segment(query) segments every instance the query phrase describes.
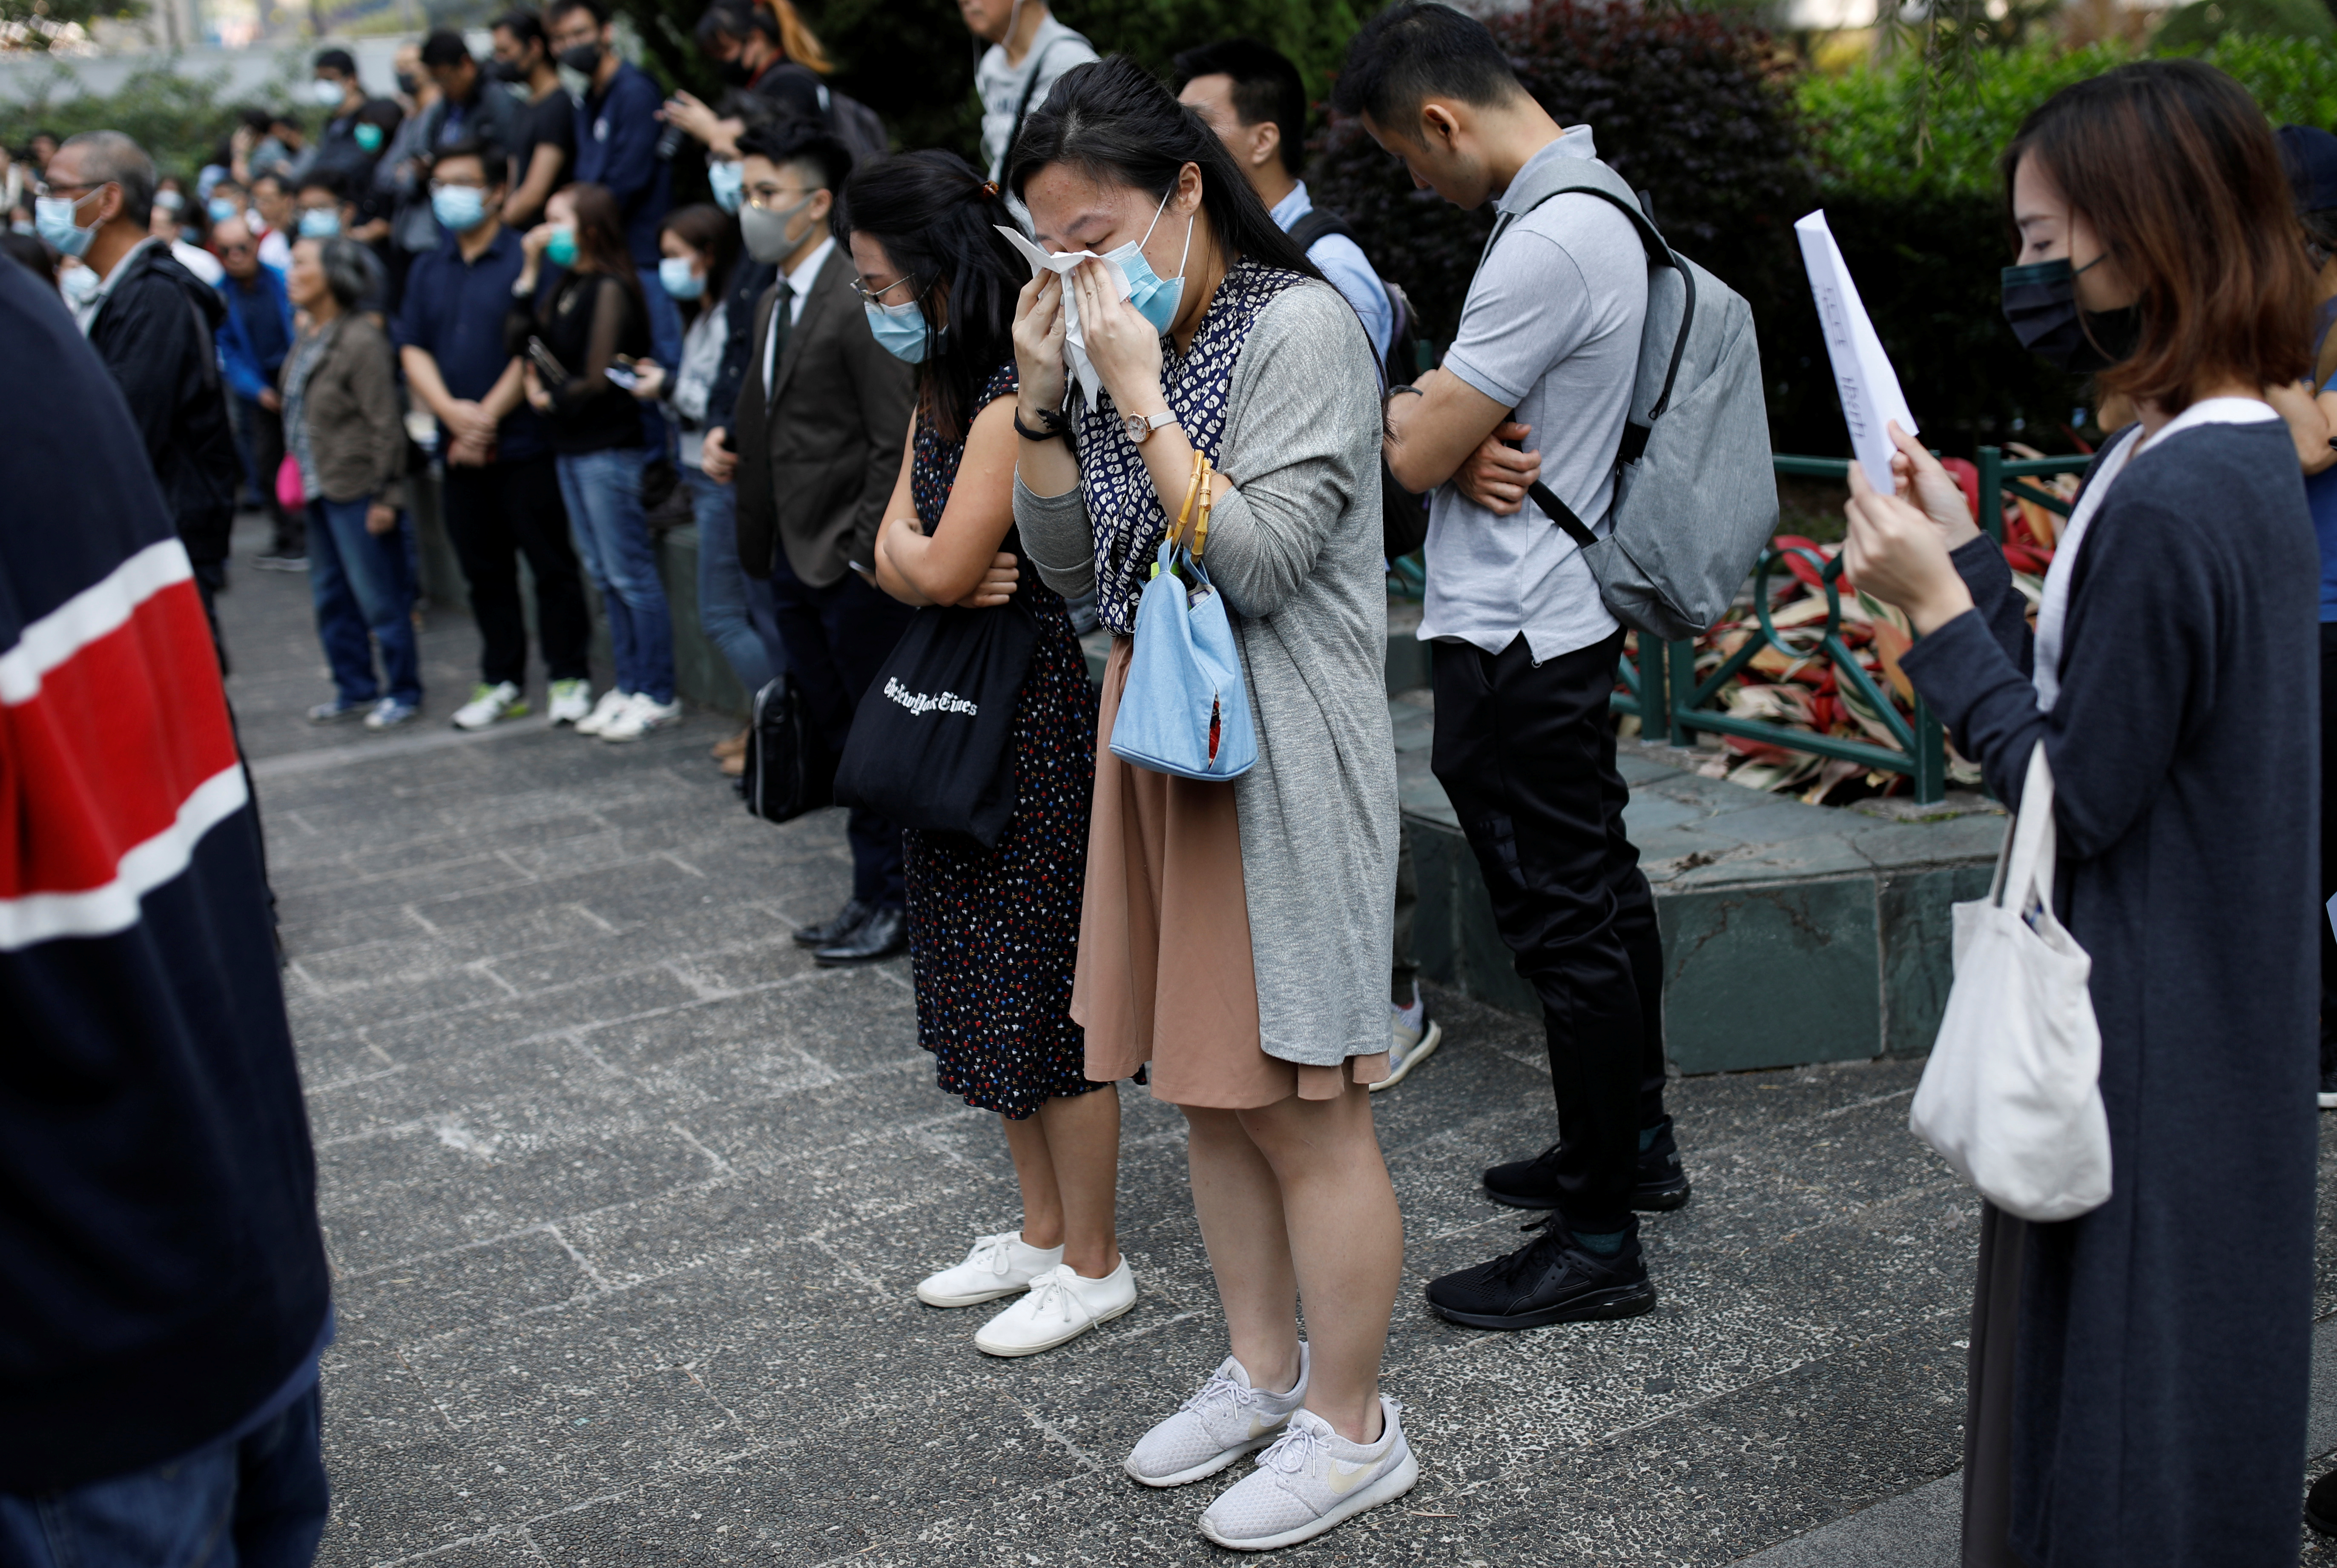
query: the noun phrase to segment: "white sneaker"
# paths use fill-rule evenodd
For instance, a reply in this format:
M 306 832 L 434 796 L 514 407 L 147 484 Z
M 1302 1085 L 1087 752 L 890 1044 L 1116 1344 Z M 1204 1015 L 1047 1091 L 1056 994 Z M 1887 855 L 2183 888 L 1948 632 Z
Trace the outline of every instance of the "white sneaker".
M 602 741 L 616 743 L 634 741 L 652 730 L 679 722 L 684 710 L 679 699 L 660 704 L 644 693 L 632 695 L 626 706 L 601 725 L 598 733 Z
M 927 1277 L 916 1288 L 917 1299 L 934 1307 L 953 1308 L 974 1305 L 1022 1292 L 1034 1278 L 1061 1263 L 1062 1247 L 1039 1249 L 1024 1243 L 1019 1232 L 980 1237 L 962 1263 Z
M 1142 1437 L 1124 1462 L 1124 1470 L 1140 1484 L 1158 1488 L 1178 1486 L 1216 1474 L 1245 1455 L 1271 1444 L 1304 1401 L 1310 1365 L 1309 1347 L 1301 1341 L 1298 1379 L 1290 1390 L 1280 1394 L 1255 1389 L 1239 1361 L 1227 1356 L 1196 1395 Z
M 592 710 L 592 700 L 589 680 L 579 678 L 552 680 L 549 685 L 547 714 L 549 722 L 553 727 L 563 724 L 573 725 L 586 718 Z
M 471 700 L 457 709 L 452 717 L 453 726 L 467 731 L 483 730 L 501 719 L 524 716 L 529 710 L 521 687 L 507 681 L 492 686 L 482 683 L 474 687 Z
M 592 735 L 600 734 L 604 726 L 630 706 L 631 695 L 613 687 L 604 691 L 587 715 L 574 721 L 574 730 L 581 735 Z
M 1388 1076 L 1368 1086 L 1374 1093 L 1393 1087 L 1441 1045 L 1442 1030 L 1414 987 L 1414 1002 L 1409 1009 L 1390 1005 L 1392 1036 Z
M 1325 1533 L 1345 1520 L 1409 1492 L 1418 1480 L 1419 1469 L 1401 1428 L 1397 1403 L 1381 1396 L 1384 1428 L 1381 1441 L 1368 1446 L 1346 1441 L 1315 1413 L 1301 1407 L 1292 1415 L 1281 1437 L 1261 1455 L 1253 1473 L 1220 1495 L 1200 1517 L 1200 1533 L 1218 1545 L 1239 1551 L 1264 1551 L 1296 1544 Z
M 1084 1279 L 1067 1264 L 1058 1264 L 1032 1278 L 1028 1294 L 987 1322 L 974 1338 L 975 1348 L 995 1357 L 1015 1357 L 1037 1353 L 1064 1344 L 1132 1308 L 1138 1296 L 1129 1266 L 1124 1255 L 1112 1273 L 1100 1280 Z

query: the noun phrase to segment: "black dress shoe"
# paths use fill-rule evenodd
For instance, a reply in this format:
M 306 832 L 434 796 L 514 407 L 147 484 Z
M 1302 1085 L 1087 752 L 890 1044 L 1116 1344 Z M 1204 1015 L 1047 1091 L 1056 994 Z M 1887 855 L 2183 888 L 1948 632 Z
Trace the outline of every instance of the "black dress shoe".
M 835 917 L 825 923 L 800 928 L 794 934 L 793 939 L 797 945 L 816 949 L 826 948 L 844 941 L 858 930 L 876 910 L 875 904 L 855 898 L 846 902 Z
M 2317 1478 L 2309 1492 L 2305 1510 L 2306 1522 L 2317 1534 L 2337 1536 L 2337 1470 Z
M 1656 1297 L 1637 1237 L 1627 1237 L 1615 1256 L 1600 1256 L 1581 1246 L 1555 1215 L 1529 1228 L 1541 1233 L 1516 1251 L 1428 1282 L 1424 1292 L 1433 1310 L 1450 1321 L 1480 1328 L 1516 1329 L 1564 1322 L 1618 1319 L 1643 1313 L 1655 1306 Z
M 1692 1189 L 1681 1163 L 1673 1135 L 1671 1120 L 1667 1115 L 1657 1126 L 1652 1138 L 1638 1157 L 1629 1207 L 1638 1212 L 1663 1212 L 1679 1209 L 1688 1202 Z M 1551 1210 L 1560 1205 L 1557 1174 L 1559 1144 L 1554 1144 L 1534 1157 L 1490 1167 L 1481 1175 L 1487 1195 L 1504 1205 L 1529 1210 Z
M 819 967 L 839 967 L 875 962 L 896 956 L 907 950 L 908 940 L 904 910 L 897 907 L 876 908 L 846 938 L 816 951 L 814 959 Z

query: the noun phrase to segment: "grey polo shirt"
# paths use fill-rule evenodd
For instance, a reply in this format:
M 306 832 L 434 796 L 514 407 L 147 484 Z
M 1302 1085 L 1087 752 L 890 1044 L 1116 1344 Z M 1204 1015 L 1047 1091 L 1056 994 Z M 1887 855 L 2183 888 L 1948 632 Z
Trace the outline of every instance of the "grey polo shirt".
M 1628 413 L 1647 303 L 1647 258 L 1629 219 L 1599 196 L 1572 193 L 1554 197 L 1508 224 L 1473 279 L 1444 369 L 1506 407 L 1531 430 L 1522 444 L 1540 453 L 1542 481 L 1601 534 L 1613 490 L 1612 470 Z M 1450 482 L 1434 492 L 1426 541 L 1426 597 L 1420 638 L 1459 639 L 1496 654 L 1522 633 L 1537 662 L 1589 646 L 1617 630 L 1579 548 L 1532 502 L 1503 518 L 1465 499 Z M 1576 125 L 1530 160 L 1511 189 L 1525 186 L 1524 173 L 1554 158 L 1595 158 L 1591 128 Z M 1506 196 L 1496 210 L 1512 211 Z

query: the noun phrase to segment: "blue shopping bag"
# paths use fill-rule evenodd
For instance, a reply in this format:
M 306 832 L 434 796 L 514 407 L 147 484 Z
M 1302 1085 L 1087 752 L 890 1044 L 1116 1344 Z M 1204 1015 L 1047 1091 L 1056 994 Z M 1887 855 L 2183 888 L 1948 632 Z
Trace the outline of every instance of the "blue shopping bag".
M 1130 664 L 1109 741 L 1111 754 L 1140 768 L 1200 780 L 1227 781 L 1246 773 L 1257 762 L 1257 745 L 1240 658 L 1225 601 L 1191 552 L 1163 541 L 1154 575 L 1139 599 Z

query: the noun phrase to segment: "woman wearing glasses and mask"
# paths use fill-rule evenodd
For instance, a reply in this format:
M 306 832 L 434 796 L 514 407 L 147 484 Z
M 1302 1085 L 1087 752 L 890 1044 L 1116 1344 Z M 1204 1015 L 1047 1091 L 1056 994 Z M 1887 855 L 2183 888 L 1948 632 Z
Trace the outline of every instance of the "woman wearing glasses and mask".
M 1091 832 L 1072 1017 L 1086 1027 L 1088 1076 L 1118 1080 L 1149 1061 L 1152 1091 L 1187 1116 L 1191 1192 L 1227 1320 L 1231 1353 L 1192 1398 L 1142 1437 L 1125 1464 L 1139 1483 L 1167 1487 L 1209 1477 L 1262 1446 L 1260 1463 L 1201 1516 L 1206 1537 L 1244 1551 L 1296 1544 L 1410 1489 L 1419 1470 L 1377 1375 L 1402 1264 L 1402 1228 L 1365 1088 L 1388 1070 L 1384 1001 L 1398 829 L 1393 742 L 1384 696 L 1384 606 L 1379 488 L 1381 421 L 1371 349 L 1354 314 L 1276 225 L 1214 134 L 1141 66 L 1117 57 L 1067 72 L 1009 153 L 1010 181 L 1046 251 L 1098 254 L 1061 277 L 1045 270 L 1022 291 L 1014 333 L 1018 364 L 1016 521 L 1039 579 L 1063 594 L 1093 589 L 1114 641 L 1103 684 Z M 1230 610 L 1256 731 L 1257 764 L 1232 782 L 1170 775 L 1125 763 L 1106 746 L 1129 685 L 1138 604 L 1171 519 L 1200 512 L 1198 485 L 1209 487 L 1202 566 Z M 1075 307 L 1093 385 L 1067 385 L 1067 299 Z
M 2111 1151 L 2111 1196 L 2080 1218 L 2042 1224 L 1983 1206 L 1965 1440 L 1964 1563 L 2059 1568 L 2183 1563 L 2269 1568 L 2295 1563 L 2314 1297 L 2316 904 L 2314 705 L 2318 558 L 2293 443 L 2264 392 L 2303 375 L 2313 284 L 2272 132 L 2248 93 L 2212 67 L 2184 60 L 2128 65 L 2062 91 L 2029 116 L 2004 159 L 2019 263 L 2004 273 L 2005 314 L 2029 347 L 2132 402 L 2137 419 L 2103 445 L 2056 554 L 2034 631 L 1998 545 L 1976 529 L 1957 484 L 1911 435 L 1897 432 L 1896 494 L 1872 492 L 1853 463 L 1846 576 L 1908 612 L 1921 638 L 1902 667 L 2002 802 L 2017 807 L 2037 748 L 2049 763 L 2058 852 L 2053 906 L 2088 956 Z

